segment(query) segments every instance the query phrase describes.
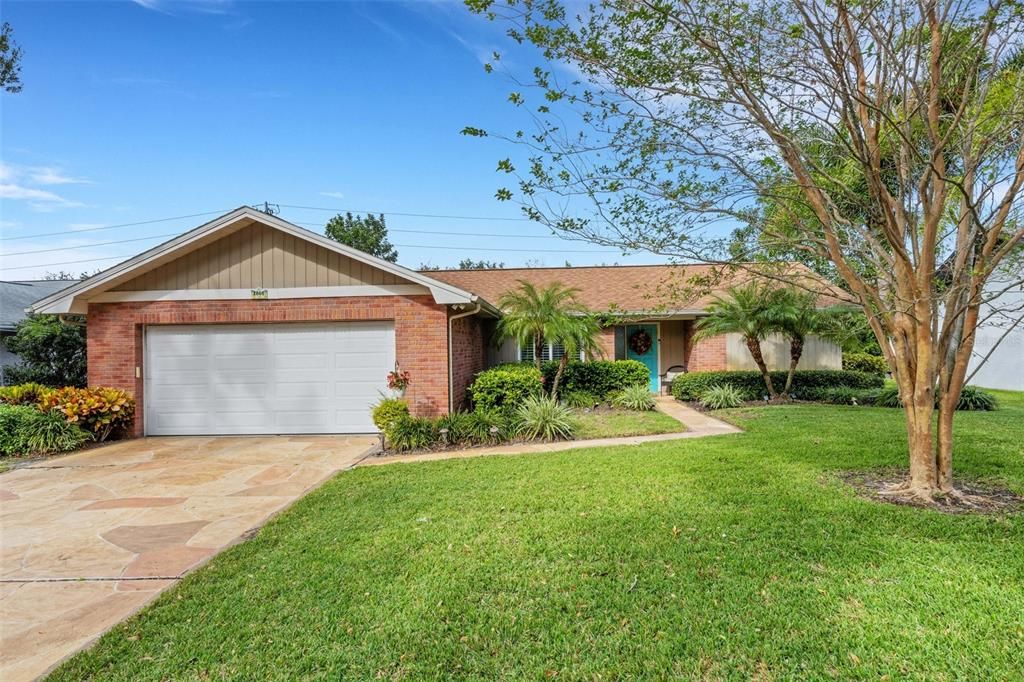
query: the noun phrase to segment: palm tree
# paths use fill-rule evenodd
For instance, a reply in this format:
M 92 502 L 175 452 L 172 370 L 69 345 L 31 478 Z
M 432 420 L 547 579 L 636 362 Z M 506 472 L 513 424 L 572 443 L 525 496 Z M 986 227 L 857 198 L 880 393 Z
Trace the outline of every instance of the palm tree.
M 806 338 L 811 335 L 833 340 L 838 340 L 845 333 L 844 316 L 847 310 L 838 306 L 825 308 L 817 308 L 817 294 L 791 289 L 783 289 L 775 291 L 770 312 L 775 329 L 790 340 L 790 363 L 783 395 L 789 396 L 795 371 L 802 355 Z
M 750 284 L 729 288 L 726 296 L 716 296 L 707 309 L 709 314 L 697 321 L 695 340 L 732 333 L 741 335 L 763 377 L 769 396 L 774 399 L 777 395 L 768 369 L 762 353 L 761 342 L 776 329 L 777 313 L 774 309 L 778 304 L 778 299 L 774 291 L 763 285 L 751 282 Z
M 546 339 L 550 341 L 566 326 L 569 317 L 575 314 L 582 315 L 588 311 L 576 299 L 579 290 L 554 283 L 540 290 L 526 280 L 518 280 L 518 288 L 503 294 L 497 304 L 504 313 L 497 326 L 496 334 L 499 340 L 514 338 L 521 346 L 530 345 L 534 348 L 534 363 L 539 370 L 541 364 L 542 350 Z
M 551 387 L 551 397 L 557 399 L 559 386 L 565 370 L 570 360 L 581 356 L 598 357 L 604 354 L 597 340 L 601 330 L 601 324 L 592 314 L 568 315 L 549 338 L 552 343 L 558 343 L 563 346 L 564 352 L 559 362 Z
M 817 304 L 817 295 L 810 292 L 799 291 L 795 289 L 781 289 L 773 292 L 773 304 L 771 308 L 775 330 L 790 341 L 790 369 L 785 377 L 785 386 L 782 390 L 782 395 L 788 395 L 793 387 L 793 378 L 804 352 L 804 343 L 811 335 L 835 341 L 841 340 L 847 333 L 845 321 L 848 309 L 838 306 L 819 308 Z

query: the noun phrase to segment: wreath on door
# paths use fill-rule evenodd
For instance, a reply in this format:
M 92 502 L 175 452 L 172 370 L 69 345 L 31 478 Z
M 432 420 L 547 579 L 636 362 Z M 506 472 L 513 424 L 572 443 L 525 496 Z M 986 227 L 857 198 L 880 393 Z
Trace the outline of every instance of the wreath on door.
M 651 348 L 653 344 L 653 340 L 646 330 L 640 329 L 631 334 L 629 338 L 629 347 L 636 355 L 645 355 Z

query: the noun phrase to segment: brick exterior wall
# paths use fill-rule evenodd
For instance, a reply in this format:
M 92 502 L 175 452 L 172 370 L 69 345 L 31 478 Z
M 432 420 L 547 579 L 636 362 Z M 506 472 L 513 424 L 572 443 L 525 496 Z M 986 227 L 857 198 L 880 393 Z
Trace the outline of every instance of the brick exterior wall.
M 486 350 L 484 334 L 480 317 L 470 316 L 457 319 L 451 321 L 453 407 L 457 410 L 468 406 L 467 388 L 471 385 L 476 374 L 484 370 Z
M 692 337 L 692 324 L 687 333 L 687 368 L 688 372 L 709 371 L 718 371 L 727 369 L 726 352 L 726 337 L 722 335 L 708 338 L 694 343 Z
M 608 360 L 615 360 L 615 327 L 603 327 L 597 340 L 600 349 L 601 348 L 604 356 L 599 359 Z
M 143 325 L 169 324 L 266 323 L 328 321 L 395 320 L 396 359 L 402 369 L 411 372 L 411 382 L 406 394 L 412 414 L 431 417 L 448 411 L 447 312 L 445 306 L 436 304 L 430 296 L 383 296 L 364 297 L 255 300 L 127 302 L 90 304 L 87 317 L 89 384 L 115 387 L 132 392 L 137 402 L 134 435 L 139 436 L 144 433 L 143 379 L 136 377 L 135 367 L 140 367 L 140 377 L 144 376 Z

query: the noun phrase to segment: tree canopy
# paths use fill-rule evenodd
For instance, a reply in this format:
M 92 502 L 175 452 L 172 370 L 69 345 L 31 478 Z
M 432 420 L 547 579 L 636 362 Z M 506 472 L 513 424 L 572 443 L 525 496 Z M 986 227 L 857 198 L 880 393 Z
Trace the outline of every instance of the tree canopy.
M 0 88 L 10 93 L 16 93 L 21 92 L 23 85 L 20 77 L 21 67 L 22 51 L 13 38 L 13 30 L 9 22 L 4 22 L 0 28 Z
M 398 260 L 398 252 L 388 239 L 388 235 L 384 214 L 360 216 L 348 212 L 343 215 L 339 214 L 331 218 L 325 226 L 325 234 L 330 238 L 369 254 L 393 263 Z
M 957 494 L 952 482 L 953 411 L 965 382 L 977 328 L 1000 293 L 1024 282 L 1024 270 L 1018 265 L 993 285 L 1024 237 L 1021 193 L 1024 177 L 1024 13 L 1020 2 L 929 1 L 767 0 L 751 3 L 723 0 L 601 0 L 575 16 L 560 0 L 467 0 L 471 10 L 504 24 L 513 43 L 535 47 L 545 59 L 508 97 L 536 129 L 497 134 L 528 149 L 526 162 L 500 161 L 497 168 L 518 181 L 497 191 L 497 199 L 521 201 L 526 214 L 569 237 L 683 260 L 698 259 L 742 269 L 751 261 L 793 256 L 829 274 L 861 307 L 898 384 L 907 420 L 910 475 L 895 493 L 922 499 Z M 486 136 L 493 132 L 468 126 L 467 135 Z M 938 428 L 932 425 L 938 397 Z

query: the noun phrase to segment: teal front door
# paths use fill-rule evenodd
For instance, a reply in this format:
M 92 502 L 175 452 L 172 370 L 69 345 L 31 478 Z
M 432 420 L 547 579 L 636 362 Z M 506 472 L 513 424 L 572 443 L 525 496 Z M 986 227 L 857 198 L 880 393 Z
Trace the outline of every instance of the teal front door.
M 625 325 L 625 335 L 626 358 L 639 361 L 646 365 L 650 372 L 650 390 L 654 393 L 660 392 L 660 384 L 658 336 L 657 324 L 639 324 L 637 325 Z M 644 352 L 638 352 L 646 348 Z

